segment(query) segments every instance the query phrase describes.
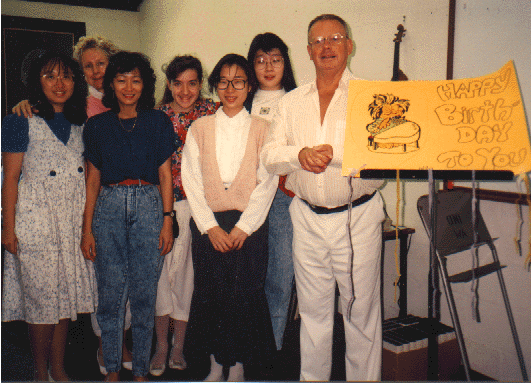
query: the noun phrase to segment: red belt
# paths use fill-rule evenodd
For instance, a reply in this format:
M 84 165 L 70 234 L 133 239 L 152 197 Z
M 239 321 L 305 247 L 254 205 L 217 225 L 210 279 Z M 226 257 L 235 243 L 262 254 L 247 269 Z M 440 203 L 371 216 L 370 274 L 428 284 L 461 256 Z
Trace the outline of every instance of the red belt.
M 146 185 L 152 185 L 152 184 L 143 180 L 139 179 L 127 179 L 118 183 L 110 184 L 108 185 L 111 186 L 124 186 L 139 185 L 137 186 Z

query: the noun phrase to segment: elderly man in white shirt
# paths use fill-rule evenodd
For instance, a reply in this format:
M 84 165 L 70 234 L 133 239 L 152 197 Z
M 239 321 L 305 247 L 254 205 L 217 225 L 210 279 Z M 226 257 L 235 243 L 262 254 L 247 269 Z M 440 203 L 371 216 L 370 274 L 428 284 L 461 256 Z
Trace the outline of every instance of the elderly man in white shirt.
M 380 284 L 383 203 L 376 189 L 382 185 L 382 180 L 350 179 L 341 175 L 347 106 L 348 81 L 356 79 L 346 67 L 348 56 L 353 52 L 353 43 L 349 36 L 345 21 L 336 15 L 321 15 L 311 21 L 308 30 L 308 53 L 316 68 L 316 80 L 289 93 L 279 102 L 268 138 L 262 152 L 262 160 L 268 171 L 279 175 L 288 174 L 286 186 L 296 194 L 290 208 L 294 229 L 293 250 L 297 291 L 301 321 L 301 380 L 329 380 L 331 371 L 333 323 L 336 281 L 340 290 L 346 342 L 346 380 L 379 380 L 381 375 L 382 330 L 381 325 Z

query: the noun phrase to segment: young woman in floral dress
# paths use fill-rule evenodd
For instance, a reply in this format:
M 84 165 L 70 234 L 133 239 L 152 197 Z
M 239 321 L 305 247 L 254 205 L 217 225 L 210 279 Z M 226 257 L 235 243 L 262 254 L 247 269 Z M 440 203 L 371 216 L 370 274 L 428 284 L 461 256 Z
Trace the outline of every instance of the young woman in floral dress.
M 193 268 L 191 254 L 190 208 L 181 181 L 181 166 L 182 154 L 188 130 L 193 121 L 203 116 L 214 114 L 220 105 L 211 99 L 202 97 L 203 74 L 202 65 L 197 58 L 190 56 L 176 56 L 164 69 L 167 80 L 167 86 L 159 108 L 167 114 L 172 121 L 176 135 L 177 150 L 172 156 L 172 170 L 174 197 L 174 209 L 179 229 L 179 233 L 174 243 L 173 251 L 166 256 L 158 287 L 155 323 L 157 340 L 156 351 L 151 361 L 150 368 L 151 375 L 160 376 L 165 370 L 169 347 L 168 342 L 168 329 L 173 326 L 172 345 L 168 363 L 170 368 L 182 370 L 186 368 L 187 364 L 183 356 L 183 346 L 194 283 Z

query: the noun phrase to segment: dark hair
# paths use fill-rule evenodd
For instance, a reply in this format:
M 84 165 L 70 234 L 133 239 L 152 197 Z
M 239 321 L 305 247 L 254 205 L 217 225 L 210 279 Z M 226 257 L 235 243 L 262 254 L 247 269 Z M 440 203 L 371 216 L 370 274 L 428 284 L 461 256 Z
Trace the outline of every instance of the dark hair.
M 214 68 L 211 74 L 208 79 L 209 89 L 211 93 L 215 90 L 217 86 L 220 81 L 220 76 L 222 68 L 226 65 L 229 66 L 237 65 L 244 71 L 248 79 L 248 83 L 250 87 L 251 91 L 256 88 L 257 84 L 256 83 L 255 76 L 253 76 L 253 71 L 247 60 L 243 56 L 236 54 L 227 54 L 220 59 Z M 246 99 L 246 103 L 249 99 L 250 91 Z
M 344 28 L 346 33 L 346 38 L 350 38 L 348 27 L 348 24 L 340 17 L 336 15 L 332 14 L 322 14 L 313 19 L 309 24 L 308 29 L 308 37 L 309 39 L 309 34 L 311 29 L 314 24 L 320 21 L 329 20 L 334 20 L 339 22 Z
M 288 52 L 288 48 L 281 38 L 275 34 L 268 32 L 255 36 L 251 43 L 247 57 L 249 63 L 254 68 L 254 62 L 257 51 L 261 50 L 266 53 L 271 51 L 276 48 L 281 52 L 284 62 L 284 71 L 281 84 L 285 91 L 288 92 L 296 88 L 296 84 L 291 63 Z M 248 111 L 250 109 L 254 95 L 258 89 L 257 86 L 250 91 L 250 101 Z M 259 83 L 256 79 L 255 71 L 253 70 L 252 72 L 256 82 Z
M 118 113 L 120 109 L 115 93 L 111 86 L 115 77 L 119 74 L 123 74 L 138 69 L 143 82 L 143 89 L 137 105 L 137 110 L 145 110 L 152 109 L 155 104 L 154 94 L 155 88 L 156 77 L 148 59 L 145 55 L 137 52 L 133 52 L 121 51 L 110 57 L 109 64 L 106 69 L 103 83 L 104 91 L 104 95 L 102 100 L 103 104 L 114 112 Z
M 60 71 L 66 72 L 71 71 L 74 78 L 74 88 L 72 96 L 65 103 L 63 109 L 63 113 L 65 117 L 71 124 L 82 125 L 87 118 L 86 113 L 87 84 L 84 79 L 78 63 L 71 58 L 61 53 L 52 51 L 40 50 L 32 52 L 26 56 L 32 61 L 28 64 L 22 64 L 29 66 L 28 72 L 23 76 L 29 95 L 29 102 L 38 109 L 37 115 L 45 119 L 49 120 L 54 118 L 54 108 L 48 100 L 43 91 L 40 79 L 42 71 L 51 72 L 58 64 Z
M 175 80 L 177 77 L 188 69 L 195 70 L 197 74 L 198 80 L 201 83 L 203 80 L 203 69 L 200 60 L 192 56 L 188 55 L 184 55 L 182 56 L 177 56 L 168 64 L 163 66 L 162 70 L 165 74 L 168 81 Z M 173 102 L 174 101 L 173 96 L 171 91 L 166 84 L 164 94 L 160 103 L 162 105 Z M 202 99 L 202 90 L 199 95 L 198 99 Z

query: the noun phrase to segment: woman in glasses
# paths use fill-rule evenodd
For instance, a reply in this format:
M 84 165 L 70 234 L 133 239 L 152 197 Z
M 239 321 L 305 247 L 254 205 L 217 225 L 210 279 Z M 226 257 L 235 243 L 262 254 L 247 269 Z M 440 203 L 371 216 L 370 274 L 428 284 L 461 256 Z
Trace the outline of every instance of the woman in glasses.
M 188 135 L 183 155 L 182 177 L 192 214 L 192 255 L 195 275 L 192 302 L 185 351 L 188 361 L 197 361 L 210 355 L 210 372 L 206 381 L 223 381 L 223 366 L 229 367 L 228 381 L 244 381 L 244 364 L 267 360 L 274 344 L 268 309 L 263 287 L 267 265 L 267 227 L 264 223 L 278 183 L 278 178 L 269 174 L 260 163 L 259 156 L 269 125 L 265 120 L 251 115 L 243 108 L 250 91 L 255 87 L 250 66 L 244 57 L 229 53 L 218 62 L 208 80 L 211 91 L 216 90 L 223 106 L 214 115 L 201 118 L 193 123 Z
M 103 79 L 111 56 L 120 51 L 111 41 L 99 36 L 86 36 L 80 38 L 74 47 L 73 57 L 79 64 L 83 73 L 83 77 L 88 86 L 88 96 L 86 100 L 86 109 L 87 117 L 91 117 L 109 110 L 102 102 L 103 94 Z M 100 373 L 106 376 L 107 372 L 103 360 L 101 340 L 101 330 L 98 324 L 95 313 L 91 313 L 91 322 L 94 333 L 98 337 L 99 345 L 96 356 L 99 367 Z M 11 110 L 20 116 L 33 117 L 33 111 L 38 112 L 38 107 L 34 106 L 27 100 L 22 100 Z M 122 347 L 123 367 L 129 370 L 132 370 L 132 364 L 131 353 L 126 346 L 124 334 L 124 341 Z M 130 328 L 130 310 L 128 304 L 125 321 L 124 332 Z
M 268 238 L 269 258 L 265 286 L 265 291 L 268 302 L 276 345 L 279 351 L 282 346 L 284 331 L 286 325 L 294 275 L 292 252 L 292 244 L 293 230 L 289 210 L 289 206 L 293 197 L 293 193 L 285 188 L 286 177 L 282 176 L 268 216 L 269 229 Z M 294 89 L 296 85 L 286 44 L 276 35 L 272 33 L 264 33 L 256 36 L 250 46 L 247 59 L 254 67 L 254 73 L 258 82 L 259 86 L 251 91 L 251 95 L 246 104 L 246 108 L 253 114 L 271 121 L 275 107 L 284 94 Z
M 47 381 L 51 378 L 57 381 L 69 380 L 64 369 L 64 355 L 69 321 L 76 320 L 77 314 L 94 311 L 93 272 L 84 261 L 80 248 L 82 214 L 85 201 L 85 170 L 83 158 L 82 126 L 86 118 L 85 111 L 87 88 L 78 64 L 64 55 L 43 51 L 32 51 L 25 62 L 31 61 L 25 80 L 32 104 L 37 105 L 38 113 L 29 119 L 15 115 L 6 116 L 2 124 L 2 155 L 3 169 L 2 202 L 2 244 L 5 248 L 2 306 L 2 321 L 22 320 L 27 322 L 33 355 L 36 381 Z
M 99 36 L 86 36 L 79 39 L 74 48 L 73 57 L 79 64 L 83 72 L 84 78 L 88 86 L 87 109 L 87 116 L 91 117 L 97 114 L 110 110 L 102 104 L 101 100 L 103 96 L 103 79 L 110 56 L 120 51 L 111 41 Z M 33 111 L 37 112 L 39 110 L 27 100 L 21 100 L 12 110 L 13 113 L 27 117 L 33 117 Z

